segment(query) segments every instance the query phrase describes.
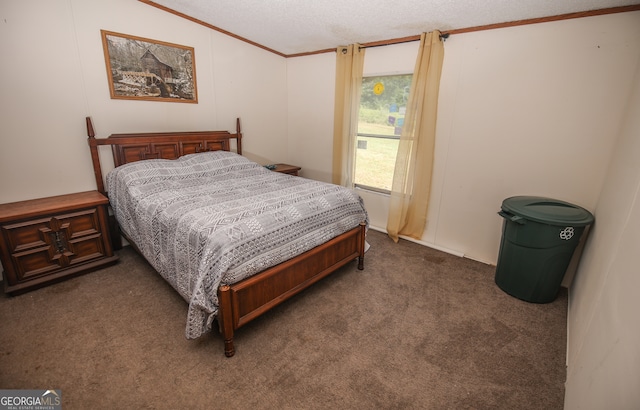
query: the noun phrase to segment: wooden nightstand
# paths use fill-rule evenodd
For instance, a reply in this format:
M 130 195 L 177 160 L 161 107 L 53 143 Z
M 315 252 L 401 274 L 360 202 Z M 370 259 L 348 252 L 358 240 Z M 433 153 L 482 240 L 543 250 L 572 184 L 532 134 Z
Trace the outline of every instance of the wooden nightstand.
M 301 169 L 301 167 L 285 164 L 275 164 L 276 168 L 272 171 L 298 176 L 298 173 Z
M 16 294 L 42 286 L 76 274 L 83 273 L 116 262 L 109 236 L 107 213 L 108 199 L 96 191 L 85 192 L 4 204 L 0 204 L 0 260 L 4 269 L 3 277 L 5 292 Z

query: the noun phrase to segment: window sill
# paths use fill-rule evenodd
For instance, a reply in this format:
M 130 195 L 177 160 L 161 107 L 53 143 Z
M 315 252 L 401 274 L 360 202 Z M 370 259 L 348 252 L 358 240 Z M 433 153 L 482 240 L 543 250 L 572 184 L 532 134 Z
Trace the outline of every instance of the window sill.
M 390 195 L 390 191 L 388 191 L 371 187 L 356 185 L 355 188 L 357 190 L 363 191 L 368 193 L 375 194 L 387 197 L 391 196 Z

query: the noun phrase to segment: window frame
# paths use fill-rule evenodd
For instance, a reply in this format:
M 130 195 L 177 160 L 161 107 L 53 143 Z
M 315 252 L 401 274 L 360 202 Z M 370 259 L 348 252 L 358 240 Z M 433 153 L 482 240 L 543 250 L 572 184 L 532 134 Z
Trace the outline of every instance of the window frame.
M 357 156 L 357 142 L 359 137 L 387 139 L 396 140 L 400 141 L 401 135 L 381 134 L 363 133 L 356 131 L 354 146 L 355 147 L 353 156 L 354 166 L 354 179 L 353 186 L 356 188 L 381 194 L 387 195 L 391 195 L 391 189 L 387 189 L 368 185 L 356 182 L 356 170 L 358 165 Z M 372 74 L 363 76 L 363 82 L 368 79 L 386 77 L 396 77 L 411 76 L 411 80 L 408 85 L 409 89 L 413 80 L 413 72 L 397 72 L 385 74 Z M 358 122 L 359 124 L 360 110 L 362 107 L 362 99 L 360 100 L 358 110 Z M 392 179 L 393 181 L 393 175 L 391 175 Z

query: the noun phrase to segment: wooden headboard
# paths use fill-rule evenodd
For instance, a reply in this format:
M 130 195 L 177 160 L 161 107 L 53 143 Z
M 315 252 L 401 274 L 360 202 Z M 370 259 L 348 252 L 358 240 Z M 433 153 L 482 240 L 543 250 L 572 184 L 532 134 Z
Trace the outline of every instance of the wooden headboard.
M 236 119 L 236 133 L 231 133 L 227 131 L 166 132 L 113 134 L 106 138 L 96 139 L 91 117 L 86 117 L 87 133 L 98 192 L 105 193 L 102 171 L 98 151 L 98 146 L 105 145 L 111 145 L 115 167 L 128 163 L 148 159 L 176 159 L 184 155 L 202 152 L 221 150 L 230 151 L 231 147 L 230 141 L 236 139 L 236 150 L 238 154 L 242 154 L 241 140 L 240 119 Z

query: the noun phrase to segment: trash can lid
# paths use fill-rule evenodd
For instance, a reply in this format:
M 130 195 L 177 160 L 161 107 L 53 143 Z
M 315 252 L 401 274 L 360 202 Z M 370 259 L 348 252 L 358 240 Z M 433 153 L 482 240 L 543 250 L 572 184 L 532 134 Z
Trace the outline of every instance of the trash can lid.
M 543 223 L 554 225 L 562 225 L 583 226 L 591 224 L 594 219 L 593 215 L 588 211 L 581 207 L 567 202 L 543 197 L 527 196 L 515 196 L 504 200 L 502 206 L 503 210 L 533 221 Z

